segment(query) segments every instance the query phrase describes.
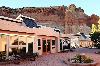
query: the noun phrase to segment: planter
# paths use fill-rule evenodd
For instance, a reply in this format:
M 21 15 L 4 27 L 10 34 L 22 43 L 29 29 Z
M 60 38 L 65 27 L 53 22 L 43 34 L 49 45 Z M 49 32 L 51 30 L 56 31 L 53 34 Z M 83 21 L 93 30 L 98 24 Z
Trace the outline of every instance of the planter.
M 97 66 L 97 63 L 95 62 L 91 63 L 71 63 L 68 65 L 73 66 Z
M 71 59 L 69 65 L 70 66 L 97 66 L 97 64 L 93 59 L 89 57 L 84 54 L 78 54 L 72 58 Z

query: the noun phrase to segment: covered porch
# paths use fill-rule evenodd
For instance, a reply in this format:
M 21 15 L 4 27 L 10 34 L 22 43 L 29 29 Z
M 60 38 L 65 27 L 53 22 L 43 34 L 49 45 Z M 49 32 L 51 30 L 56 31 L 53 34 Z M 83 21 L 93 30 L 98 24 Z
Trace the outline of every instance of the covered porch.
M 34 43 L 34 40 L 35 36 L 31 34 L 32 35 L 24 33 L 12 32 L 7 31 L 3 31 L 1 32 L 0 33 L 0 46 L 1 44 L 0 48 L 0 52 L 5 52 L 6 58 L 8 58 L 11 53 L 26 52 L 24 53 L 30 52 L 34 52 L 34 47 L 33 49 L 34 45 L 33 47 Z

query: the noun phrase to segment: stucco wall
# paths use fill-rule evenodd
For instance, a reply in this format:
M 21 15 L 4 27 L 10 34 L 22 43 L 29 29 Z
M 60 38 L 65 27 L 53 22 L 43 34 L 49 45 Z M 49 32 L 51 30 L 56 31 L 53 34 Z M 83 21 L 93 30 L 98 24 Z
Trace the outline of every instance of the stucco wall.
M 80 47 L 92 47 L 93 46 L 93 42 L 92 41 L 84 40 L 82 40 L 84 41 L 80 40 Z
M 6 36 L 2 36 L 0 39 L 0 51 L 5 51 L 6 40 Z
M 38 36 L 37 42 L 39 38 L 41 42 L 41 46 L 38 47 L 42 47 L 40 48 L 42 49 L 38 50 L 39 55 L 42 55 L 43 53 L 43 47 L 42 40 L 45 39 L 47 41 L 48 40 L 52 41 L 50 40 L 55 40 L 55 37 L 51 37 L 43 36 Z M 52 46 L 52 42 L 51 41 L 50 48 L 50 53 L 55 53 L 56 51 L 56 45 L 58 43 L 55 43 L 55 45 Z M 52 49 L 52 47 L 55 47 L 55 48 Z M 38 46 L 38 43 L 37 44 Z

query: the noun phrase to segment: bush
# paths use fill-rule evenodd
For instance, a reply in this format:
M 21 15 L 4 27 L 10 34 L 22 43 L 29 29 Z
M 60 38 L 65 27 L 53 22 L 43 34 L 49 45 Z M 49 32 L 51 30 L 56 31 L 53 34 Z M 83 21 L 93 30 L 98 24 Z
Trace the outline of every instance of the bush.
M 77 54 L 74 58 L 71 59 L 72 63 L 92 63 L 93 61 L 91 58 L 84 55 Z
M 99 50 L 100 48 L 100 32 L 93 32 L 95 33 L 91 34 L 90 33 L 91 39 L 94 43 L 94 47 L 98 48 Z

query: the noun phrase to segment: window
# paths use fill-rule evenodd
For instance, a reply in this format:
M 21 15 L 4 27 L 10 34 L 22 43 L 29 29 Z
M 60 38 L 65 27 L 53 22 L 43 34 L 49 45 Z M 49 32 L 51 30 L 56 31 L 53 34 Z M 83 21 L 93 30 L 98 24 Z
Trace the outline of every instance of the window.
M 53 50 L 55 47 L 52 47 Z
M 38 46 L 41 46 L 41 42 L 39 38 L 38 41 Z
M 38 50 L 41 50 L 41 41 L 42 40 L 38 39 Z
M 38 47 L 38 50 L 41 50 L 41 47 Z
M 36 27 L 37 27 L 37 25 L 35 21 L 31 19 L 23 17 L 22 16 L 23 21 L 27 27 L 31 28 Z
M 52 45 L 55 45 L 55 40 L 52 40 Z

